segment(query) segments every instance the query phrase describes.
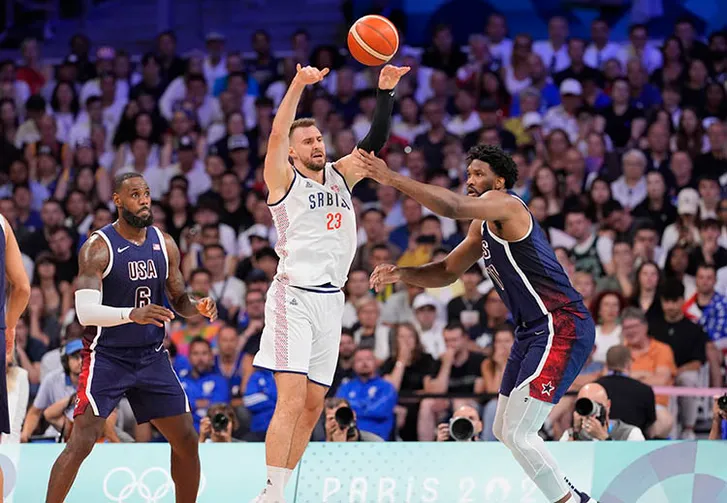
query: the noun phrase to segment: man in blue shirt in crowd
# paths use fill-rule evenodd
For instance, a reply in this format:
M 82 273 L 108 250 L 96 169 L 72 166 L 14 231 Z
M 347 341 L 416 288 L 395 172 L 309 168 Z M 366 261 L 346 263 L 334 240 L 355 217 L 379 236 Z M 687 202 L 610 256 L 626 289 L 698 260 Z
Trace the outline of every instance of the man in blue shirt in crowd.
M 190 370 L 184 370 L 178 375 L 187 395 L 193 416 L 195 429 L 199 432 L 199 421 L 206 416 L 208 408 L 217 403 L 230 403 L 230 391 L 227 379 L 213 370 L 213 356 L 210 343 L 201 337 L 197 337 L 190 342 L 189 349 L 189 358 Z
M 274 412 L 277 398 L 277 390 L 274 375 L 271 371 L 264 369 L 257 369 L 251 375 L 247 384 L 243 399 L 243 404 L 247 408 L 251 415 L 250 431 L 246 437 L 246 441 L 264 441 L 266 433 Z
M 394 409 L 398 399 L 398 395 L 393 385 L 376 374 L 376 363 L 373 351 L 369 349 L 360 348 L 355 351 L 353 367 L 356 377 L 340 387 L 336 395 L 340 398 L 345 398 L 350 404 L 351 408 L 355 411 L 359 430 L 373 433 L 386 440 L 391 438 L 394 425 Z
M 711 440 L 727 440 L 727 410 L 722 410 L 719 406 L 718 400 L 723 399 L 727 399 L 727 395 L 722 397 L 718 396 L 714 396 L 713 409 L 713 420 L 709 438 Z

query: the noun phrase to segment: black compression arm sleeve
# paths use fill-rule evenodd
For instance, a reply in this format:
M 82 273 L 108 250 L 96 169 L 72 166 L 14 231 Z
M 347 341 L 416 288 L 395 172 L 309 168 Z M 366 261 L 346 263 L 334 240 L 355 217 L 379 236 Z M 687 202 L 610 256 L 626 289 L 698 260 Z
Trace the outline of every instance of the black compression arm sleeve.
M 389 137 L 391 125 L 391 118 L 395 101 L 394 96 L 394 90 L 385 90 L 377 89 L 377 99 L 371 126 L 367 135 L 359 142 L 358 147 L 368 152 L 372 151 L 377 154 L 385 145 Z

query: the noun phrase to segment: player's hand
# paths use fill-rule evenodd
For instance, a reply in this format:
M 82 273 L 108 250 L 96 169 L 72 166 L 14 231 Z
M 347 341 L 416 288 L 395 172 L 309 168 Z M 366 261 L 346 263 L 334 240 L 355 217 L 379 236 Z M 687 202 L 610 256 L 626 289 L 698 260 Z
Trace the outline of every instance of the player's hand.
M 329 68 L 320 69 L 310 66 L 303 67 L 299 64 L 296 65 L 296 75 L 293 79 L 305 85 L 310 85 L 319 82 L 329 73 Z
M 169 322 L 175 317 L 172 311 L 156 304 L 147 304 L 146 306 L 132 309 L 129 318 L 134 322 L 143 325 L 153 324 L 158 327 L 164 327 L 164 323 Z
M 5 329 L 6 349 L 5 347 L 6 365 L 13 361 L 15 346 L 15 327 L 8 327 Z
M 399 67 L 392 65 L 385 65 L 381 70 L 379 76 L 378 85 L 379 89 L 386 90 L 391 90 L 397 85 L 402 76 L 403 76 L 410 71 L 410 67 L 407 66 Z
M 370 288 L 373 288 L 376 292 L 380 291 L 382 287 L 388 284 L 397 283 L 402 279 L 398 268 L 396 265 L 388 264 L 379 264 L 370 276 Z
M 437 427 L 437 431 L 436 442 L 444 442 L 449 440 L 450 436 L 449 429 L 449 425 L 446 423 L 440 423 Z
M 354 174 L 359 177 L 364 178 L 370 178 L 384 185 L 390 185 L 393 172 L 389 168 L 385 161 L 378 157 L 372 152 L 367 152 L 358 148 L 353 151 L 352 159 L 353 157 Z
M 218 314 L 216 303 L 211 297 L 206 297 L 199 300 L 196 305 L 197 311 L 201 314 L 206 317 L 211 321 L 216 321 Z

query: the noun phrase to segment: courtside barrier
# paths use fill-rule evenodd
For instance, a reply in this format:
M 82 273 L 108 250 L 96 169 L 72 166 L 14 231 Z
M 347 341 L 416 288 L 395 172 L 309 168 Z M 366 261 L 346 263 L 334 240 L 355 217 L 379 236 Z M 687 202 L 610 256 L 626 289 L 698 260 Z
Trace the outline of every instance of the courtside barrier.
M 286 498 L 291 503 L 547 503 L 500 443 L 473 443 L 317 443 L 310 446 L 289 485 Z M 727 503 L 727 442 L 715 441 L 681 442 L 651 441 L 647 442 L 549 442 L 549 448 L 571 480 L 603 503 Z M 170 503 L 174 501 L 173 486 L 169 472 L 169 446 L 164 444 L 117 444 L 97 446 L 82 468 L 67 502 Z M 265 476 L 263 444 L 234 443 L 201 445 L 203 480 L 198 503 L 248 502 L 258 493 Z M 50 469 L 62 445 L 0 445 L 0 464 L 5 474 L 5 489 L 15 503 L 39 503 L 43 501 Z

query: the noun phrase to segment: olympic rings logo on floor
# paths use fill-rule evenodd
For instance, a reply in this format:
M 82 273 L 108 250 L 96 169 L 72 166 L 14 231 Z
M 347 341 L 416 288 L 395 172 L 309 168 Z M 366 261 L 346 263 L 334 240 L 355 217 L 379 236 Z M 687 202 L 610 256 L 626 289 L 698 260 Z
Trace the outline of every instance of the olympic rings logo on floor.
M 145 470 L 137 477 L 136 472 L 128 467 L 116 467 L 109 471 L 103 479 L 103 489 L 104 495 L 109 501 L 119 503 L 136 503 L 139 498 L 133 498 L 135 494 L 145 503 L 161 503 L 169 493 L 174 493 L 174 483 L 169 472 L 161 467 L 152 467 Z M 128 480 L 116 494 L 112 493 L 111 483 L 114 479 L 117 483 L 119 478 Z M 206 478 L 201 474 L 199 490 L 198 494 L 201 495 L 206 485 Z M 151 483 L 147 484 L 149 477 L 156 473 L 162 477 L 154 477 L 154 490 Z

